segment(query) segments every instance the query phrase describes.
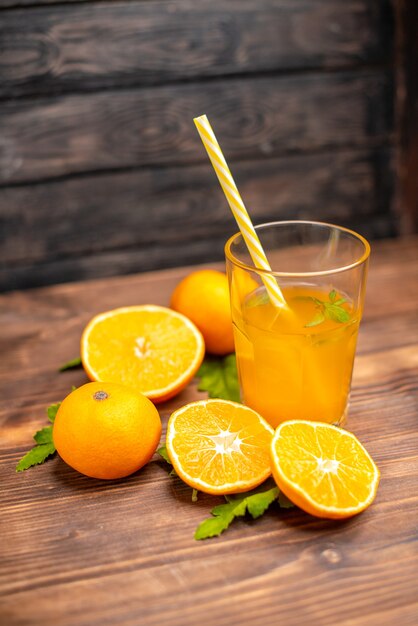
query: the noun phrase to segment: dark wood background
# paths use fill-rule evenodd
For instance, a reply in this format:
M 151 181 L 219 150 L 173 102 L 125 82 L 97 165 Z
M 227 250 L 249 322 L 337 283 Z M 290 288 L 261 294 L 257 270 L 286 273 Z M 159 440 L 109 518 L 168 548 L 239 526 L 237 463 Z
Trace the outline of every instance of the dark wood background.
M 223 242 L 236 228 L 193 124 L 192 117 L 208 113 L 254 221 L 296 217 L 331 220 L 354 227 L 368 237 L 376 238 L 414 231 L 418 222 L 406 170 L 398 148 L 412 123 L 406 113 L 409 93 L 398 94 L 399 85 L 410 87 L 404 68 L 406 44 L 399 25 L 409 25 L 412 0 L 403 0 L 393 7 L 390 0 L 151 0 L 113 1 L 0 0 L 0 290 L 154 269 L 223 258 Z

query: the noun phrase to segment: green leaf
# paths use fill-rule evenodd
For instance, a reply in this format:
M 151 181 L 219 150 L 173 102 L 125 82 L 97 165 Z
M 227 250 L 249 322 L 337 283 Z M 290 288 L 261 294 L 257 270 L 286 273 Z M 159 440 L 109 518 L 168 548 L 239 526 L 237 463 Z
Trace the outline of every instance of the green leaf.
M 19 462 L 16 468 L 18 472 L 25 470 L 34 465 L 42 463 L 51 455 L 55 452 L 55 447 L 53 441 L 53 426 L 52 425 L 43 428 L 35 433 L 33 437 L 37 445 L 32 448 Z M 49 405 L 46 410 L 49 421 L 53 423 L 61 403 L 61 402 Z M 72 392 L 76 389 L 73 385 Z
M 19 462 L 16 467 L 16 471 L 19 472 L 26 470 L 31 467 L 35 465 L 43 463 L 46 459 L 46 458 L 55 453 L 56 450 L 54 445 L 51 441 L 50 443 L 45 443 L 39 444 L 32 448 Z
M 273 501 L 277 499 L 280 490 L 276 487 L 263 491 L 254 491 L 243 494 L 231 496 L 226 496 L 227 503 L 218 505 L 212 509 L 211 513 L 213 517 L 207 519 L 200 523 L 195 533 L 195 539 L 199 540 L 208 538 L 218 536 L 227 529 L 233 520 L 237 517 L 244 516 L 247 512 L 255 519 L 261 516 L 268 508 Z
M 165 461 L 169 464 L 172 465 L 170 458 L 169 458 L 166 445 L 164 445 L 157 449 L 157 454 L 159 454 L 162 458 Z
M 240 402 L 240 395 L 236 359 L 235 354 L 231 354 L 223 358 L 206 357 L 199 370 L 196 375 L 201 379 L 198 388 L 199 391 L 207 391 L 210 398 L 218 398 Z
M 322 311 L 318 311 L 312 319 L 311 321 L 306 324 L 305 323 L 305 327 L 312 327 L 316 326 L 320 324 L 325 320 L 325 316 L 323 312 Z
M 350 314 L 346 310 L 341 307 L 334 304 L 335 305 L 327 305 L 325 308 L 325 315 L 330 319 L 337 322 L 342 323 L 348 322 L 350 319 Z
M 329 292 L 329 299 L 331 303 L 334 303 L 337 295 L 337 293 L 335 289 L 333 289 L 333 290 Z
M 244 514 L 246 510 L 255 519 L 260 516 L 266 511 L 269 506 L 279 495 L 279 488 L 270 480 L 263 483 L 264 491 L 258 488 L 244 494 L 234 495 L 225 497 L 229 503 L 242 503 L 244 507 Z M 265 487 L 272 482 L 274 486 L 266 490 Z
M 157 451 L 157 452 L 165 462 L 171 466 L 172 466 L 172 464 L 167 451 L 166 445 L 162 445 Z M 169 476 L 177 476 L 177 474 L 174 468 L 169 472 Z
M 235 503 L 228 503 L 220 505 L 213 508 L 211 512 L 214 517 L 209 518 L 200 523 L 195 532 L 194 536 L 196 540 L 200 540 L 220 535 L 225 530 L 226 530 L 235 517 L 234 510 L 236 506 Z
M 76 368 L 81 366 L 82 364 L 81 357 L 77 357 L 73 359 L 62 365 L 59 369 L 60 372 L 67 371 L 65 370 Z
M 291 502 L 284 493 L 280 491 L 277 499 L 279 504 L 280 508 L 286 509 L 295 507 L 294 503 Z
M 261 306 L 270 303 L 270 299 L 267 292 L 263 291 L 262 293 L 256 294 L 250 297 L 246 303 L 245 302 L 245 307 L 248 308 L 252 308 L 257 306 Z
M 246 497 L 242 495 L 237 495 L 233 498 L 226 496 L 225 497 L 228 503 L 215 506 L 210 513 L 215 516 L 228 517 L 232 515 L 235 517 L 244 516 L 246 512 Z
M 279 494 L 279 490 L 277 487 L 273 487 L 273 488 L 267 491 L 258 493 L 253 495 L 246 498 L 247 508 L 248 511 L 254 519 L 255 519 L 263 515 L 273 501 L 276 500 Z
M 315 298 L 311 296 L 303 296 L 297 295 L 292 298 L 292 299 L 296 301 L 315 301 Z
M 55 404 L 51 404 L 47 409 L 47 415 L 50 422 L 54 422 L 57 412 L 61 404 L 61 402 Z
M 53 442 L 52 433 L 53 426 L 48 426 L 36 432 L 34 436 L 34 440 L 35 440 L 37 444 L 42 444 L 51 443 Z
M 207 519 L 200 523 L 195 532 L 194 538 L 197 540 L 200 540 L 218 536 L 225 530 L 226 530 L 234 517 L 233 515 L 229 516 L 224 516 L 212 517 Z
M 345 323 L 349 321 L 351 317 L 349 312 L 344 309 L 341 305 L 346 302 L 346 298 L 339 298 L 337 301 L 337 291 L 333 289 L 328 293 L 329 302 L 322 301 L 315 297 L 309 297 L 314 302 L 318 309 L 312 320 L 305 325 L 305 327 L 313 327 L 322 323 L 326 318 L 340 323 Z

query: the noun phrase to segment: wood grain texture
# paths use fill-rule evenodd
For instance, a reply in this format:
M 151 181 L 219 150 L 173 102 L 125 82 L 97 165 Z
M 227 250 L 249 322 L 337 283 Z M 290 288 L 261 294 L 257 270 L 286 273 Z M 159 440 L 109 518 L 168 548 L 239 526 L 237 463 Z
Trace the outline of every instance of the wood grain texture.
M 185 168 L 161 168 L 66 179 L 61 181 L 0 189 L 0 204 L 3 208 L 0 219 L 1 269 L 16 269 L 20 265 L 58 261 L 114 250 L 144 250 L 153 247 L 156 255 L 161 252 L 161 264 L 166 263 L 163 247 L 179 245 L 175 264 L 187 263 L 187 247 L 198 242 L 204 247 L 206 240 L 219 238 L 221 244 L 237 228 L 209 163 Z M 362 220 L 364 231 L 376 215 L 384 215 L 391 203 L 392 151 L 358 150 L 352 151 L 233 163 L 234 176 L 255 222 L 295 218 L 332 220 L 345 225 Z
M 77 353 L 79 334 L 90 316 L 108 308 L 142 302 L 166 304 L 175 282 L 187 272 L 188 268 L 0 295 L 0 422 L 2 426 L 0 470 L 2 489 L 0 524 L 2 540 L 0 567 L 0 616 L 7 626 L 28 625 L 62 626 L 128 625 L 227 626 L 234 623 L 250 626 L 280 621 L 291 626 L 335 626 L 415 626 L 418 607 L 416 593 L 418 542 L 418 453 L 418 376 L 418 238 L 373 244 L 366 308 L 355 368 L 349 425 L 371 452 L 381 469 L 382 479 L 376 502 L 363 514 L 346 522 L 317 520 L 297 510 L 273 510 L 256 522 L 240 520 L 219 539 L 198 543 L 192 539 L 194 528 L 218 498 L 200 495 L 197 505 L 190 502 L 190 490 L 176 478 L 170 478 L 162 464 L 155 459 L 140 472 L 122 481 L 100 482 L 76 474 L 57 458 L 20 476 L 14 473 L 15 463 L 28 447 L 31 434 L 45 422 L 44 406 L 63 397 L 71 385 L 85 382 L 82 370 L 58 375 L 57 366 Z M 161 407 L 164 424 L 172 409 L 199 396 L 193 383 L 179 396 Z
M 418 4 L 413 0 L 395 0 L 397 19 L 397 54 L 396 91 L 398 124 L 397 141 L 398 154 L 397 173 L 398 192 L 397 197 L 397 207 L 401 220 L 401 228 L 403 233 L 418 232 L 418 178 L 416 174 L 418 167 L 418 77 L 416 69 L 418 64 L 418 40 L 417 35 L 418 13 Z
M 145 89 L 98 93 L 0 104 L 0 130 L 3 149 L 0 164 L 0 180 L 7 184 L 56 177 L 74 173 L 151 165 L 205 163 L 207 158 L 192 122 L 193 117 L 206 111 L 222 141 L 222 147 L 228 159 L 264 157 L 336 147 L 374 145 L 389 140 L 393 129 L 392 84 L 390 74 L 382 70 L 363 72 L 269 78 L 238 79 L 190 85 L 186 84 Z
M 63 0 L 0 0 L 0 10 L 14 8 L 20 8 L 37 7 L 47 5 L 61 4 Z M 74 3 L 74 4 L 91 2 L 93 0 L 65 0 L 65 4 Z
M 14 11 L 3 13 L 0 22 L 0 39 L 2 43 L 2 61 L 0 65 L 0 96 L 56 93 L 118 86 L 159 84 L 175 80 L 279 70 L 322 67 L 340 67 L 363 63 L 385 63 L 391 60 L 393 37 L 391 31 L 393 20 L 389 1 L 356 0 L 334 1 L 242 0 L 238 3 L 231 0 L 175 0 L 177 1 L 108 2 L 26 9 L 24 13 Z
M 121 275 L 147 271 L 159 267 L 172 268 L 179 263 L 200 264 L 204 258 L 208 261 L 218 261 L 224 257 L 224 244 L 226 240 L 226 236 L 235 231 L 231 230 L 225 236 L 209 237 L 205 235 L 203 239 L 188 240 L 181 247 L 181 242 L 168 242 L 161 245 L 150 244 L 139 248 L 101 252 L 94 255 L 85 255 L 48 261 L 38 264 L 13 266 L 0 271 L 0 291 L 7 291 L 23 288 L 27 288 L 63 282 Z M 386 215 L 375 214 L 368 217 L 366 222 L 360 218 L 354 221 L 350 221 L 350 226 L 362 232 L 367 238 L 376 237 L 393 236 L 394 232 L 393 219 Z

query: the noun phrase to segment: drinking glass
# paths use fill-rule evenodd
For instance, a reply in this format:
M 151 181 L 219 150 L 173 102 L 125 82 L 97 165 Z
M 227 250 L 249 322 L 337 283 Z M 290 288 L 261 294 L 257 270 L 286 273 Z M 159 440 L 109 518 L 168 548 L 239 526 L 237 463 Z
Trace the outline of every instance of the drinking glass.
M 229 281 L 234 338 L 242 402 L 257 411 L 274 427 L 284 420 L 299 419 L 319 421 L 342 425 L 346 420 L 358 331 L 363 311 L 370 245 L 362 236 L 348 229 L 330 224 L 310 221 L 281 221 L 256 226 L 256 230 L 271 267 L 270 271 L 255 268 L 241 233 L 234 234 L 227 242 L 225 248 L 227 272 Z M 267 275 L 274 276 L 283 294 L 287 306 L 280 307 L 271 302 L 264 282 Z

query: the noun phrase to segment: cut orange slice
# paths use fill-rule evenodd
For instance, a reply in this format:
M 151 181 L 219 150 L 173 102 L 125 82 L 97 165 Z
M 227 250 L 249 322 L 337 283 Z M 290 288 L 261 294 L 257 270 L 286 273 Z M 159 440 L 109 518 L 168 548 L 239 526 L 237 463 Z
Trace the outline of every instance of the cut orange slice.
M 282 422 L 277 429 L 271 444 L 272 468 L 273 475 L 278 486 L 289 499 L 306 512 L 318 517 L 335 519 L 349 517 L 361 512 L 369 506 L 375 498 L 379 482 L 380 472 L 370 456 L 365 449 L 353 434 L 334 426 L 320 422 L 312 422 L 301 420 Z
M 120 308 L 103 313 L 93 318 L 84 330 L 81 340 L 81 356 L 84 369 L 91 380 L 120 383 L 139 391 L 155 402 L 161 402 L 179 393 L 191 380 L 202 362 L 205 350 L 203 337 L 193 323 L 184 316 L 165 307 L 149 305 Z
M 190 486 L 198 490 L 212 494 L 226 494 L 247 491 L 261 484 L 271 473 L 269 449 L 274 431 L 268 423 L 257 413 L 251 409 L 235 402 L 217 399 L 191 403 L 175 411 L 169 419 L 166 444 L 169 457 L 177 474 Z

